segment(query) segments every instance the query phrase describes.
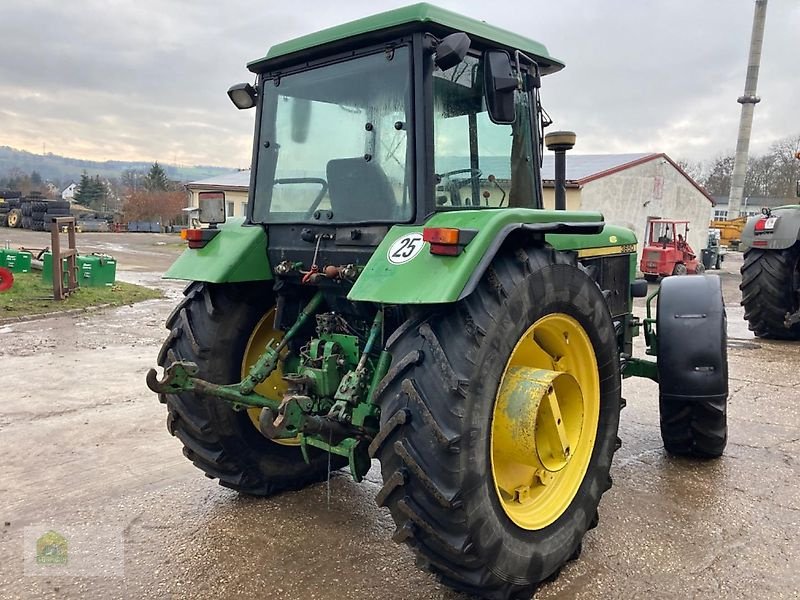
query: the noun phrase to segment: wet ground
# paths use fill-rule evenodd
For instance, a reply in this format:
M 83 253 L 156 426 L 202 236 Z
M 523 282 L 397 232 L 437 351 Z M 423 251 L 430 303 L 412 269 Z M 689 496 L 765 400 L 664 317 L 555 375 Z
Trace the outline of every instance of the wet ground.
M 411 551 L 390 541 L 393 525 L 388 512 L 373 504 L 380 476 L 374 467 L 365 483 L 356 484 L 344 473 L 335 473 L 329 482 L 269 499 L 244 498 L 203 477 L 181 454 L 181 444 L 165 432 L 165 409 L 144 386 L 144 373 L 153 364 L 165 331 L 162 324 L 180 294 L 182 284 L 159 281 L 159 275 L 180 249 L 175 236 L 147 234 L 81 234 L 79 250 L 113 253 L 119 260 L 120 278 L 162 288 L 166 298 L 93 314 L 0 325 L 0 449 L 3 455 L 0 482 L 0 598 L 187 598 L 364 599 L 371 598 L 464 600 L 415 567 Z M 800 421 L 797 389 L 800 384 L 800 345 L 753 339 L 742 320 L 737 284 L 741 256 L 731 255 L 722 270 L 729 320 L 730 401 L 729 442 L 724 458 L 706 463 L 672 459 L 664 454 L 659 436 L 656 386 L 648 381 L 627 380 L 620 436 L 624 443 L 613 465 L 614 486 L 601 502 L 599 527 L 587 534 L 581 559 L 567 566 L 555 582 L 542 586 L 535 598 L 797 598 L 800 587 Z M 24 528 L 41 524 L 57 529 L 75 525 L 93 532 L 103 526 L 117 530 L 123 551 L 98 533 L 95 551 L 123 563 L 123 577 L 30 576 L 23 569 Z M 41 234 L 0 229 L 0 240 L 40 247 L 48 242 Z

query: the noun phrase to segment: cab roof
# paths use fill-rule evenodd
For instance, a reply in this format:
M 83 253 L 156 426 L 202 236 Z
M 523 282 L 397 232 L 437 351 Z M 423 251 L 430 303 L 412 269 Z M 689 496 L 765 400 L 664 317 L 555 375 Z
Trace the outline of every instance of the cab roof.
M 426 30 L 441 37 L 453 32 L 465 32 L 473 40 L 512 51 L 519 50 L 537 61 L 543 74 L 553 73 L 565 67 L 563 62 L 551 56 L 544 44 L 474 19 L 469 18 L 427 3 L 418 3 L 409 6 L 381 13 L 306 35 L 272 46 L 265 57 L 248 63 L 250 71 L 259 72 L 298 60 L 304 60 L 318 54 L 344 46 L 350 45 L 355 41 L 379 41 L 390 33 L 402 34 L 413 31 Z

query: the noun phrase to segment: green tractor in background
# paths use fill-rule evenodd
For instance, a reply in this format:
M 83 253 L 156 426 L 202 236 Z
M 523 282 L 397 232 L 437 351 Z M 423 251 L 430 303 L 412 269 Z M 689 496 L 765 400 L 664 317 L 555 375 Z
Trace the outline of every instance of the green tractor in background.
M 541 78 L 564 67 L 537 42 L 426 4 L 416 4 L 275 45 L 264 58 L 249 64 L 257 83 L 234 85 L 228 93 L 238 108 L 257 107 L 248 214 L 244 222 L 225 222 L 223 193 L 202 195 L 198 218 L 209 226 L 184 232 L 189 247 L 165 276 L 192 281 L 167 322 L 170 333 L 158 358 L 164 376 L 151 369 L 146 383 L 168 405 L 168 430 L 183 442 L 185 455 L 207 475 L 240 492 L 261 496 L 304 487 L 345 466 L 359 482 L 378 458 L 384 483 L 376 499 L 396 521 L 395 540 L 407 543 L 446 585 L 487 598 L 508 598 L 527 593 L 579 555 L 584 534 L 597 524 L 600 496 L 611 487 L 610 471 L 622 406 L 621 378 L 634 375 L 660 381 L 661 432 L 668 453 L 703 457 L 719 457 L 726 443 L 727 377 L 725 311 L 717 276 L 668 277 L 647 301 L 647 319 L 633 316 L 633 297 L 646 295 L 646 282 L 636 279 L 636 238 L 630 230 L 605 224 L 601 213 L 544 210 L 540 172 L 545 116 L 538 97 Z M 642 328 L 655 361 L 633 357 L 633 340 Z M 657 296 L 657 318 L 649 316 Z

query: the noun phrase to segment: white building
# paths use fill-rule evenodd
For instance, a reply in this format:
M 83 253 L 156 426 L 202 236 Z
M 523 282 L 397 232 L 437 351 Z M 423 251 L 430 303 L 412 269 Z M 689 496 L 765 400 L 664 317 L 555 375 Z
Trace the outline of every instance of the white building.
M 640 256 L 644 243 L 649 221 L 658 218 L 690 221 L 688 242 L 698 254 L 706 246 L 710 212 L 714 202 L 710 195 L 665 153 L 652 153 L 608 155 L 580 155 L 567 153 L 566 162 L 567 209 L 597 211 L 604 213 L 606 222 L 626 227 L 634 231 L 638 239 Z M 542 172 L 546 208 L 554 208 L 554 156 L 550 152 L 545 156 Z
M 250 170 L 239 171 L 185 184 L 190 195 L 188 207 L 198 207 L 198 193 L 208 191 L 225 191 L 226 209 L 226 217 L 242 217 L 246 215 L 246 210 L 250 177 Z
M 71 182 L 61 193 L 62 200 L 73 202 L 74 200 L 74 195 L 76 190 L 78 186 L 75 182 Z

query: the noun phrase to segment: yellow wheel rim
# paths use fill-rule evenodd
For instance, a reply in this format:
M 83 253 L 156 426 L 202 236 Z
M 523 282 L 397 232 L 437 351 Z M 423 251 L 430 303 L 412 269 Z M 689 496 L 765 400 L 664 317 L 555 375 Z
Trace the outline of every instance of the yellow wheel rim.
M 257 324 L 248 341 L 244 354 L 241 371 L 241 377 L 246 376 L 252 366 L 263 352 L 267 344 L 272 340 L 280 341 L 283 337 L 283 332 L 275 329 L 275 308 L 271 308 Z M 266 380 L 254 388 L 255 392 L 269 398 L 278 399 L 282 398 L 287 389 L 287 385 L 284 379 L 280 363 Z M 250 408 L 247 412 L 255 427 L 259 429 L 259 419 L 262 408 Z M 292 439 L 271 440 L 277 443 L 295 446 L 299 445 L 299 438 L 290 438 Z
M 505 513 L 518 526 L 527 530 L 543 529 L 557 520 L 571 504 L 586 474 L 594 446 L 599 418 L 599 383 L 596 358 L 590 339 L 581 325 L 571 316 L 561 313 L 554 313 L 537 320 L 518 340 L 509 358 L 499 386 L 492 417 L 490 445 L 491 466 L 495 489 Z

